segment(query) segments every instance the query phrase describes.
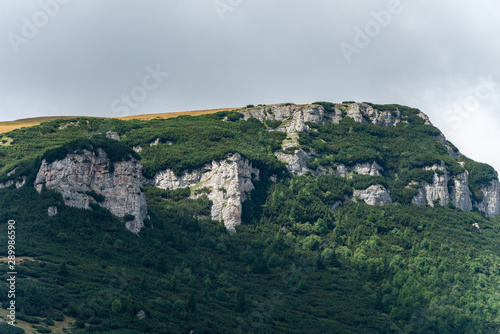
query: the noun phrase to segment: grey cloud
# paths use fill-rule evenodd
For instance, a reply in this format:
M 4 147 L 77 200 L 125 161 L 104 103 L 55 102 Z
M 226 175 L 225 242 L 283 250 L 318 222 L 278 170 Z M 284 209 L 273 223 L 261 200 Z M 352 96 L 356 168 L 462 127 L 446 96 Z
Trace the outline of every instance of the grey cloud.
M 15 54 L 8 37 L 9 33 L 21 34 L 23 16 L 30 20 L 49 0 L 30 2 L 7 0 L 0 5 L 0 119 L 5 120 L 46 115 L 122 116 L 111 108 L 112 101 L 142 85 L 148 67 L 159 67 L 170 75 L 130 112 L 147 113 L 239 106 L 248 104 L 284 102 L 306 103 L 320 100 L 335 101 L 350 100 L 405 104 L 417 107 L 427 113 L 452 141 L 471 157 L 500 167 L 500 159 L 491 153 L 491 147 L 499 146 L 498 115 L 500 87 L 466 116 L 445 112 L 474 93 L 480 76 L 491 76 L 499 83 L 500 30 L 498 1 L 484 0 L 457 4 L 451 1 L 401 0 L 402 13 L 391 16 L 390 21 L 348 64 L 339 46 L 343 42 L 353 45 L 356 28 L 363 29 L 374 20 L 373 13 L 388 9 L 391 1 L 374 1 L 218 0 L 230 7 L 221 21 L 212 0 L 133 1 L 129 0 L 68 0 L 28 44 L 19 45 L 19 53 Z M 462 116 L 460 124 L 455 119 Z

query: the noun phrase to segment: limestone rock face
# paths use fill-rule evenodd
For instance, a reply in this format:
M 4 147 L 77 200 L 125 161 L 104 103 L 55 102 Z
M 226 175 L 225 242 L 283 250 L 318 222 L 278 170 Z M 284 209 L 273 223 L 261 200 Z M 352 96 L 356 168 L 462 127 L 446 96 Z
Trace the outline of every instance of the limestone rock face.
M 416 205 L 427 205 L 434 206 L 434 201 L 439 201 L 440 206 L 446 206 L 450 201 L 450 196 L 448 189 L 449 174 L 446 167 L 443 162 L 440 164 L 435 164 L 432 166 L 427 166 L 422 169 L 429 171 L 430 170 L 434 171 L 433 182 L 431 183 L 424 181 L 421 182 L 421 187 L 418 194 L 412 199 L 412 203 Z M 459 196 L 459 202 L 460 200 L 460 196 L 463 196 L 463 193 L 459 193 L 454 195 Z M 460 191 L 463 189 L 459 187 Z
M 283 122 L 277 130 L 289 133 L 297 133 L 309 131 L 309 127 L 304 123 L 311 122 L 322 124 L 326 123 L 325 114 L 325 110 L 322 106 L 313 104 L 304 106 L 291 104 L 279 104 L 277 105 L 261 106 L 241 111 L 245 120 L 251 117 L 256 117 L 259 121 L 264 122 L 267 120 L 275 120 Z
M 15 184 L 16 189 L 21 188 L 26 182 L 26 176 L 23 176 L 16 180 L 9 180 L 0 184 L 0 189 L 7 188 Z
M 462 210 L 469 211 L 473 210 L 472 201 L 472 196 L 471 192 L 469 188 L 469 173 L 470 172 L 466 171 L 456 176 L 453 180 L 452 190 L 450 195 L 451 201 L 455 206 L 462 209 Z
M 365 123 L 369 122 L 370 123 L 378 125 L 390 126 L 394 126 L 400 122 L 400 117 L 401 115 L 399 111 L 393 113 L 385 111 L 381 112 L 366 104 L 362 103 L 353 103 L 348 105 L 347 112 L 347 116 L 353 118 L 356 122 Z
M 44 185 L 49 189 L 54 189 L 61 193 L 66 205 L 83 209 L 90 209 L 89 203 L 95 203 L 107 209 L 115 216 L 122 217 L 128 214 L 135 216 L 134 220 L 127 222 L 126 228 L 137 234 L 144 225 L 143 221 L 147 214 L 147 206 L 144 194 L 141 191 L 141 187 L 144 182 L 142 174 L 142 164 L 133 157 L 128 161 L 114 162 L 114 170 L 111 169 L 111 162 L 104 150 L 98 148 L 98 154 L 84 150 L 82 154 L 69 154 L 63 159 L 48 163 L 44 159 L 38 173 L 34 185 L 39 193 Z M 97 202 L 91 194 L 93 192 L 104 197 L 103 202 Z
M 243 158 L 238 154 L 230 154 L 226 160 L 212 162 L 191 172 L 183 172 L 179 177 L 170 169 L 165 170 L 157 173 L 154 179 L 153 184 L 159 188 L 172 190 L 180 188 L 191 187 L 192 191 L 192 197 L 197 197 L 202 195 L 194 195 L 194 190 L 206 188 L 209 188 L 208 198 L 212 201 L 211 216 L 213 220 L 223 221 L 227 229 L 230 233 L 234 233 L 236 226 L 241 224 L 242 202 L 246 201 L 246 192 L 253 190 L 254 186 L 251 180 L 258 180 L 260 172 L 256 167 L 255 169 L 248 160 Z
M 434 201 L 438 200 L 441 206 L 446 206 L 450 202 L 459 208 L 466 211 L 470 211 L 473 209 L 472 196 L 469 186 L 469 172 L 465 171 L 457 175 L 452 176 L 447 169 L 446 165 L 443 163 L 425 167 L 424 170 L 430 170 L 435 171 L 432 184 L 424 181 L 420 183 L 412 182 L 409 186 L 420 185 L 419 192 L 412 200 L 412 203 L 416 205 L 427 205 L 434 206 Z
M 375 162 L 370 163 L 366 162 L 368 163 L 357 164 L 353 166 L 346 166 L 342 164 L 337 165 L 337 174 L 343 177 L 347 177 L 349 173 L 353 172 L 357 174 L 365 175 L 378 176 L 382 176 L 381 171 L 383 171 L 383 168 Z
M 447 170 L 444 164 L 438 165 L 436 164 L 432 166 L 428 167 L 424 167 L 424 170 L 431 170 L 435 171 L 433 183 L 431 184 L 425 182 L 423 189 L 426 195 L 426 199 L 430 206 L 434 206 L 434 201 L 438 199 L 440 206 L 445 206 L 449 203 L 448 182 L 449 178 Z M 439 170 L 441 172 L 435 172 Z
M 244 115 L 244 119 L 254 117 L 263 122 L 267 120 L 278 120 L 284 123 L 276 130 L 285 131 L 288 133 L 309 131 L 309 127 L 304 123 L 313 122 L 318 124 L 333 123 L 339 123 L 344 117 L 343 110 L 346 117 L 353 118 L 356 122 L 369 123 L 385 126 L 394 126 L 402 121 L 400 111 L 395 111 L 391 112 L 387 111 L 380 111 L 375 109 L 369 105 L 364 103 L 350 103 L 337 105 L 330 111 L 326 111 L 323 106 L 315 104 L 302 105 L 286 104 L 280 104 L 264 106 L 259 106 L 252 108 L 239 111 Z M 426 124 L 431 124 L 428 117 L 424 113 L 420 112 L 418 116 L 424 119 Z
M 359 198 L 365 201 L 369 205 L 380 206 L 389 204 L 393 203 L 389 193 L 385 187 L 381 185 L 373 185 L 368 188 L 364 190 L 355 190 L 353 196 L 355 198 Z
M 489 185 L 482 185 L 481 189 L 484 195 L 483 200 L 475 206 L 479 209 L 478 210 L 484 213 L 486 217 L 494 217 L 500 215 L 500 183 L 497 179 L 490 181 Z
M 286 164 L 289 171 L 297 176 L 305 175 L 305 174 L 310 171 L 305 162 L 314 156 L 314 154 L 310 152 L 305 152 L 300 149 L 296 149 L 293 154 L 289 154 L 281 152 L 276 152 L 275 155 L 278 159 Z

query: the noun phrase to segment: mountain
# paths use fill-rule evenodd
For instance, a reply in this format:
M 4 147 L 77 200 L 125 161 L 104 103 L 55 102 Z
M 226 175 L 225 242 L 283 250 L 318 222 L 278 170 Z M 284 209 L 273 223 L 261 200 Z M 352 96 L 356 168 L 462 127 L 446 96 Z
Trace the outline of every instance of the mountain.
M 424 333 L 491 333 L 500 330 L 499 253 L 500 187 L 497 173 L 491 166 L 468 159 L 418 109 L 397 105 L 346 102 L 340 103 L 318 102 L 307 105 L 284 104 L 251 106 L 196 116 L 184 115 L 168 119 L 128 120 L 89 118 L 59 119 L 5 133 L 0 143 L 0 241 L 7 245 L 8 220 L 16 221 L 16 256 L 24 260 L 17 264 L 16 296 L 17 318 L 21 327 L 28 330 L 33 322 L 39 332 L 69 328 L 72 332 L 111 333 Z M 9 307 L 8 284 L 0 286 L 0 299 L 4 308 Z

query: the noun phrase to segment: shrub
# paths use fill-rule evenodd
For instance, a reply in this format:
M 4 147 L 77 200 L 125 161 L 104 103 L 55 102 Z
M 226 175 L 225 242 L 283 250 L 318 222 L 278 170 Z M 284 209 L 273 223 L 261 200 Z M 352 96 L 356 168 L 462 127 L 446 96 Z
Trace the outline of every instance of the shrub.
M 267 120 L 266 119 L 265 124 L 268 126 L 273 129 L 275 129 L 279 127 L 282 123 L 282 121 L 276 120 Z

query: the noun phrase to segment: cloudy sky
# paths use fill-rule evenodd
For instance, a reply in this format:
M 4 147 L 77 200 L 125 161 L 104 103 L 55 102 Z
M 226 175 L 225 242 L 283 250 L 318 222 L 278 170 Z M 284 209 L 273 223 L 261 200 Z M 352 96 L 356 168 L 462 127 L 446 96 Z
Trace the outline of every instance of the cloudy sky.
M 34 1 L 0 0 L 0 121 L 48 115 L 77 115 L 111 117 L 145 113 L 153 113 L 288 102 L 307 103 L 318 101 L 339 102 L 348 100 L 403 104 L 419 108 L 430 116 L 433 123 L 466 154 L 475 160 L 490 163 L 500 171 L 500 156 L 495 152 L 500 143 L 500 20 L 500 3 L 496 0 L 457 1 L 405 0 L 376 1 L 344 0 L 168 0 L 46 0 Z

